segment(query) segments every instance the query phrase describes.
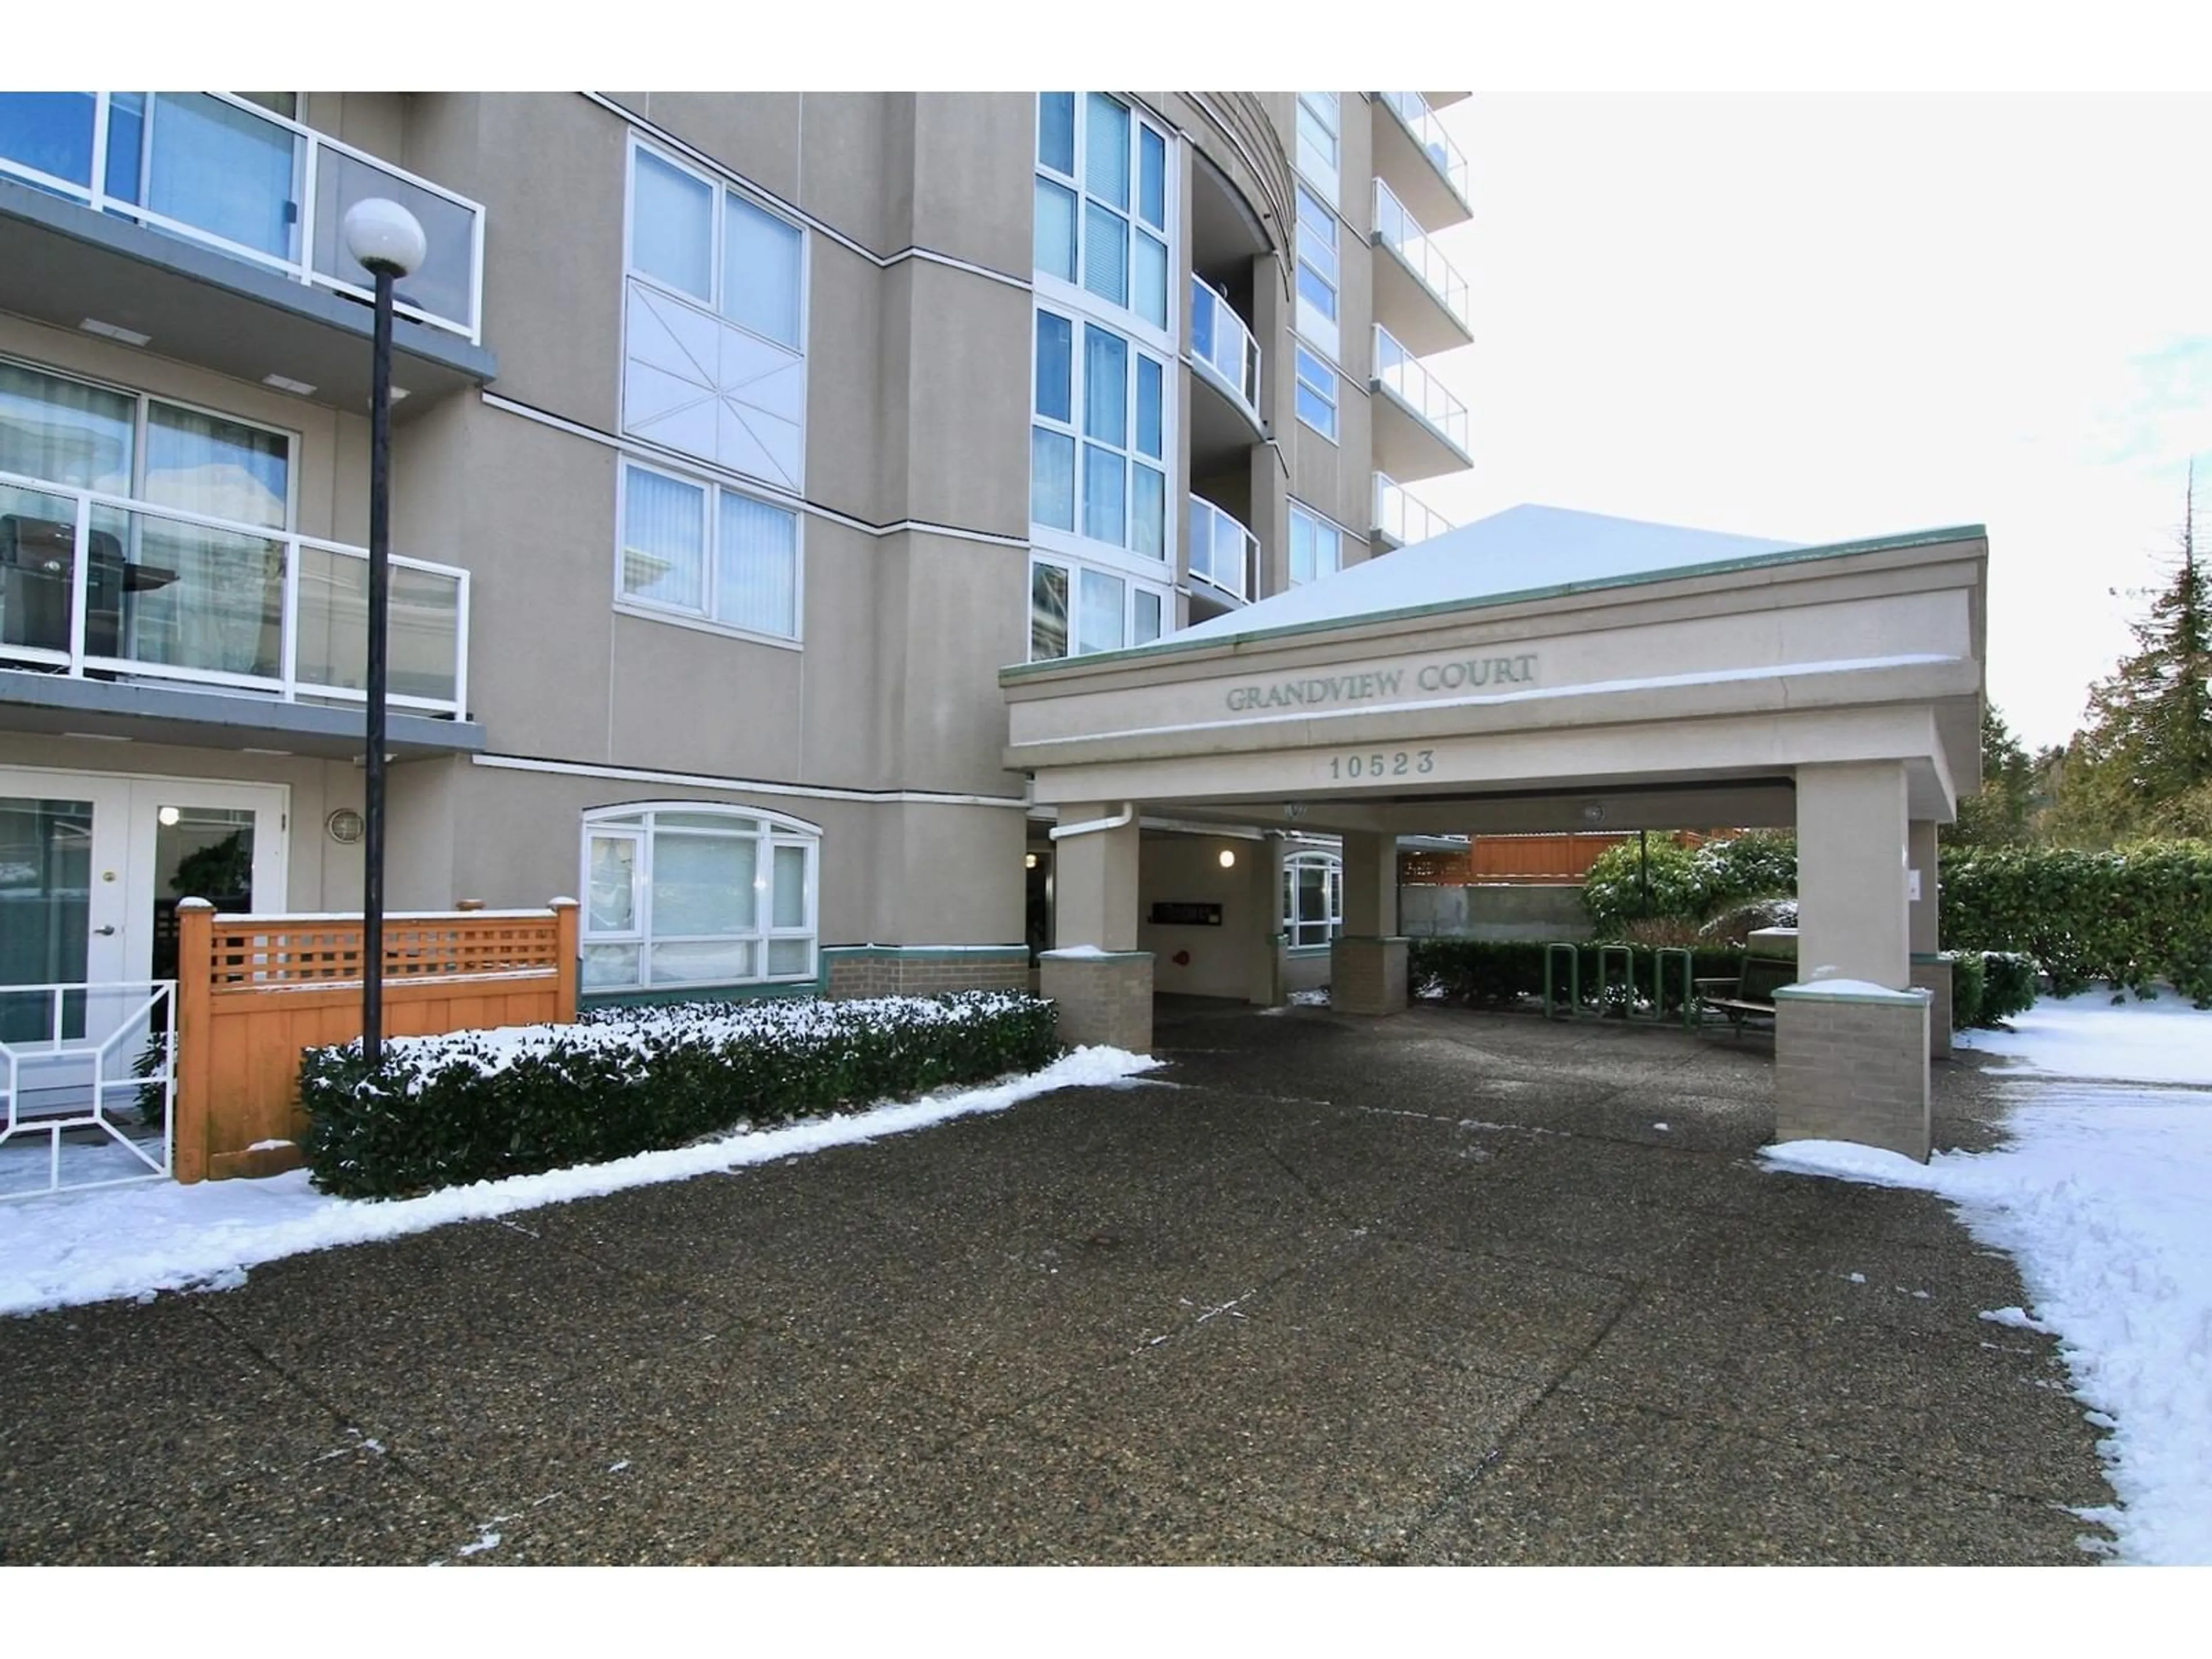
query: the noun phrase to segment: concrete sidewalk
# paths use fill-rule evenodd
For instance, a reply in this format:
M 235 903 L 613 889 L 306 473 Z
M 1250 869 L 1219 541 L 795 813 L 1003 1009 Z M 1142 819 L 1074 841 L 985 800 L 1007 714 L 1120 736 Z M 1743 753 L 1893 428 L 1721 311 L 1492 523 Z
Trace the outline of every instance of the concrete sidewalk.
M 1977 1319 L 2024 1297 L 2009 1261 L 1978 1249 L 1933 1197 L 1764 1172 L 1749 1156 L 1772 1128 L 1762 1044 L 1437 1009 L 1378 1023 L 1188 1004 L 1161 1007 L 1162 1073 L 1126 1087 L 1067 1091 L 905 1138 L 257 1268 L 245 1288 L 0 1322 L 0 1562 L 2087 1562 L 2073 1507 L 2112 1501 L 2051 1339 Z M 1938 1069 L 1938 1144 L 1981 1146 L 1993 1136 L 1978 1074 L 1966 1060 Z

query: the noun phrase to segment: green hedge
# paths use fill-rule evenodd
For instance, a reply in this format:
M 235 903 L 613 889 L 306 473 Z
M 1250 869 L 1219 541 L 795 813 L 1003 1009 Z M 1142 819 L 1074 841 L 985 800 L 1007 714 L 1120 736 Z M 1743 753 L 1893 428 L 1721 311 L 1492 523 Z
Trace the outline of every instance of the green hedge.
M 1632 839 L 1608 848 L 1592 866 L 1582 889 L 1584 906 L 1600 938 L 1618 938 L 1628 921 L 1665 917 L 1698 923 L 1732 905 L 1756 899 L 1789 896 L 1795 892 L 1796 846 L 1794 835 L 1776 831 L 1751 831 L 1709 842 L 1693 850 L 1684 848 L 1668 835 L 1648 836 L 1642 844 Z
M 810 1000 L 593 1010 L 576 1024 L 392 1040 L 374 1073 L 362 1063 L 358 1043 L 309 1050 L 301 1057 L 301 1099 L 310 1121 L 301 1147 L 317 1188 L 347 1198 L 385 1197 L 615 1158 L 678 1146 L 744 1125 L 763 1127 L 830 1110 L 1038 1068 L 1060 1054 L 1052 1003 L 1008 993 L 963 993 L 940 998 L 830 1002 Z
M 2063 849 L 1966 849 L 1943 859 L 1940 924 L 1945 943 L 1982 951 L 2026 953 L 2039 963 L 2058 996 L 2072 995 L 2100 980 L 2148 996 L 2157 981 L 2166 981 L 2201 1007 L 2212 1007 L 2212 843 L 2164 841 L 2102 853 Z

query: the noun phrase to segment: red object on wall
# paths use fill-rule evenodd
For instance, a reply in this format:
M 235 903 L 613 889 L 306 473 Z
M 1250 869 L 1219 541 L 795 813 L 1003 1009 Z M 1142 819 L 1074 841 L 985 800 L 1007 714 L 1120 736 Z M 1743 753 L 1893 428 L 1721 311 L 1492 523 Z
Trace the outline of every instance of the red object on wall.
M 1177 967 L 1188 967 L 1191 960 L 1190 952 L 1187 950 L 1177 951 L 1170 959 Z

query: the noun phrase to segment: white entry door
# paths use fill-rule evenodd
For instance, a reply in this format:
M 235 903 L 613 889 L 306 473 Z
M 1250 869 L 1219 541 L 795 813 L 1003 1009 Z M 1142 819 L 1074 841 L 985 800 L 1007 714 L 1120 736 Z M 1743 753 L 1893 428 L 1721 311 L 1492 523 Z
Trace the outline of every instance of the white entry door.
M 20 988 L 61 985 L 112 985 L 175 976 L 175 905 L 182 896 L 206 896 L 224 910 L 284 908 L 289 791 L 283 787 L 0 768 L 0 1042 L 100 1040 L 102 1008 L 122 1008 L 131 999 L 118 996 L 63 997 Z

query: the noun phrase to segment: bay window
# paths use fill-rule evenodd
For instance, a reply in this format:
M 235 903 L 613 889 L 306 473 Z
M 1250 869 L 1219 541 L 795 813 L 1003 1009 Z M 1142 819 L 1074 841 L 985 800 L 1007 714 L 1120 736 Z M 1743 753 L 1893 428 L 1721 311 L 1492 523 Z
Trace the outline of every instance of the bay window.
M 1334 204 L 1340 193 L 1340 94 L 1334 92 L 1302 92 L 1297 94 L 1296 118 L 1296 168 Z
M 1301 183 L 1297 188 L 1297 333 L 1332 360 L 1339 355 L 1339 224 L 1333 212 Z
M 1125 550 L 1150 560 L 1168 558 L 1166 377 L 1165 362 L 1111 330 L 1039 307 L 1036 312 L 1032 442 L 1032 526 Z
M 1340 855 L 1316 850 L 1291 854 L 1285 860 L 1282 927 L 1288 945 L 1292 947 L 1325 945 L 1341 934 L 1343 924 L 1342 905 L 1343 867 Z
M 817 977 L 818 831 L 798 821 L 705 803 L 676 803 L 587 812 L 584 828 L 584 882 L 586 898 L 581 937 L 582 985 L 586 991 L 812 980 Z
M 746 633 L 792 640 L 800 637 L 801 599 L 799 516 L 796 512 L 728 488 L 629 460 L 623 467 L 617 601 L 623 605 L 678 614 Z
M 1165 132 L 1121 100 L 1099 92 L 1039 94 L 1034 228 L 1035 264 L 1038 275 L 1081 289 L 1109 307 L 1127 309 L 1163 333 L 1169 330 L 1168 144 Z
M 1030 568 L 1030 659 L 1041 660 L 1133 647 L 1156 641 L 1164 630 L 1172 595 L 1164 581 L 1148 582 L 1133 575 L 1038 552 L 1032 556 Z

